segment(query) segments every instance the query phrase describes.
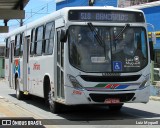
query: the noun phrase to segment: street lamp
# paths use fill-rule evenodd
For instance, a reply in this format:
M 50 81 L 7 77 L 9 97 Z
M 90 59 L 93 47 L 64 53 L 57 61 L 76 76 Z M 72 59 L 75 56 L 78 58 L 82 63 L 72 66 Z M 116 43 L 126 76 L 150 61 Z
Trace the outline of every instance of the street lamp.
M 149 25 L 152 29 L 151 35 L 151 39 L 155 45 L 156 43 L 156 39 L 155 28 L 153 24 L 149 23 L 146 24 Z
M 89 0 L 89 6 L 93 6 L 94 2 L 94 0 Z

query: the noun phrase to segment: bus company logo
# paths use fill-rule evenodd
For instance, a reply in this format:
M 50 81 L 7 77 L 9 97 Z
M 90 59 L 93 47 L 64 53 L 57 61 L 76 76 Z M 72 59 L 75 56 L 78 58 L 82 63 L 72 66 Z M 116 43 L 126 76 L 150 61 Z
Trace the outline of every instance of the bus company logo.
M 118 84 L 109 84 L 107 85 L 103 88 L 110 89 L 115 89 L 120 85 Z
M 135 56 L 134 59 L 135 62 L 139 62 L 139 57 L 137 56 Z
M 40 70 L 40 64 L 36 64 L 36 62 L 33 66 L 33 70 Z
M 20 77 L 20 61 L 18 59 L 14 61 L 14 73 L 18 73 L 18 77 Z
M 112 89 L 124 89 L 130 86 L 131 85 L 125 84 L 113 84 L 107 83 L 105 84 L 99 84 L 95 86 L 95 88 L 99 88 Z
M 17 71 L 19 67 L 19 60 L 15 60 L 14 65 L 15 63 L 15 70 Z

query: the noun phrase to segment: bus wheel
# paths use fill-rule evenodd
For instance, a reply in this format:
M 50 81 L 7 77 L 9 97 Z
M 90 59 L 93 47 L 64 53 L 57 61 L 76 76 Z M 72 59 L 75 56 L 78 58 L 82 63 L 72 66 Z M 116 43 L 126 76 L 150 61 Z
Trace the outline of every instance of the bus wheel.
M 120 111 L 121 107 L 122 109 L 123 104 L 119 104 L 117 105 L 109 105 L 109 109 L 112 110 L 116 111 Z
M 16 97 L 18 100 L 22 100 L 24 97 L 24 95 L 22 91 L 20 91 L 19 82 L 18 77 L 16 80 Z
M 48 98 L 49 103 L 49 107 L 51 112 L 56 114 L 59 113 L 60 113 L 61 106 L 60 105 L 60 104 L 54 101 L 53 100 L 53 95 L 52 91 L 50 91 L 48 96 L 49 100 Z

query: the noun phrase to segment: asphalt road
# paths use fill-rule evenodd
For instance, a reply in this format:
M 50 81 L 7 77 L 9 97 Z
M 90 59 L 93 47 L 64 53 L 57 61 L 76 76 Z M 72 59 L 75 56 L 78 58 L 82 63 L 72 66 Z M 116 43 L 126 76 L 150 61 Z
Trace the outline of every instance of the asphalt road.
M 81 127 L 102 128 L 100 127 L 109 128 L 129 128 L 127 127 L 138 128 L 136 127 L 149 128 L 159 128 L 160 126 L 160 101 L 151 101 L 151 100 L 146 104 L 139 103 L 133 104 L 124 104 L 124 107 L 118 112 L 114 111 L 110 111 L 107 106 L 89 106 L 85 105 L 77 106 L 71 106 L 69 107 L 65 106 L 63 112 L 59 114 L 55 114 L 51 113 L 47 107 L 46 107 L 43 99 L 38 97 L 33 97 L 29 100 L 20 101 L 16 99 L 15 90 L 10 89 L 9 87 L 5 85 L 5 83 L 2 79 L 0 82 L 0 96 L 6 99 L 19 107 L 20 107 L 26 110 L 24 111 L 28 111 L 28 113 L 32 113 L 30 117 L 35 117 L 38 119 L 52 119 L 50 120 L 45 120 L 48 124 L 55 125 L 56 125 L 56 127 L 64 128 L 62 127 L 68 128 L 77 127 L 75 128 Z M 158 121 L 158 125 L 150 126 L 152 125 L 142 125 L 138 124 L 141 120 L 144 121 Z

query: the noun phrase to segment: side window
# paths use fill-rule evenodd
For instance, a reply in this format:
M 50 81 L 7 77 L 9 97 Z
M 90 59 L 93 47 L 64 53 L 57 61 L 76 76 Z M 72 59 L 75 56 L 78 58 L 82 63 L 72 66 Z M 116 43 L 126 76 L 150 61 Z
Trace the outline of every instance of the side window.
M 6 41 L 6 46 L 5 57 L 8 58 L 9 58 L 9 49 L 10 51 L 9 47 L 10 43 L 10 38 L 7 38 Z
M 145 31 L 142 29 L 143 30 L 137 29 L 137 32 L 135 32 L 135 42 L 136 44 L 135 45 L 138 50 L 142 51 L 143 54 L 145 58 L 147 58 L 147 54 L 145 53 L 147 53 L 146 40 L 145 35 Z
M 141 41 L 142 51 L 145 58 L 147 58 L 147 53 L 146 55 L 147 51 L 146 38 L 142 38 Z M 142 30 L 141 35 L 141 37 L 145 37 L 146 34 L 145 31 Z
M 43 36 L 43 32 L 44 28 L 45 27 L 41 26 L 37 28 L 36 31 L 36 41 L 35 39 L 36 47 L 36 55 L 41 55 L 42 54 L 42 50 Z
M 15 56 L 19 56 L 20 50 L 21 37 L 21 34 L 17 34 L 19 35 L 16 35 L 15 44 Z
M 5 51 L 5 47 L 1 46 L 0 49 L 0 56 L 4 56 Z
M 35 44 L 34 46 L 35 42 L 35 29 L 32 29 L 31 34 L 31 41 L 30 50 L 30 54 L 31 56 L 35 54 Z
M 54 38 L 54 29 L 55 31 L 54 26 L 54 22 L 49 22 L 51 23 L 47 23 L 46 26 L 45 32 L 44 43 L 44 54 L 52 54 L 53 52 Z
M 23 48 L 24 38 L 24 34 L 23 32 L 21 41 L 20 46 L 20 56 L 24 55 L 23 54 Z

